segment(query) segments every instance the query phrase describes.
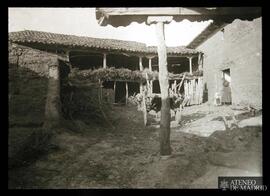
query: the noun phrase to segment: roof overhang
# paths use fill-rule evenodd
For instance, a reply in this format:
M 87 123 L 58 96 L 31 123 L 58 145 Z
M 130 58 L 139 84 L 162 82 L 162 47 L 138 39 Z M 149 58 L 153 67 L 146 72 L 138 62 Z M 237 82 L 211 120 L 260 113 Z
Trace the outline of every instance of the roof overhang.
M 210 37 L 227 25 L 228 23 L 223 22 L 219 22 L 215 21 L 210 24 L 198 35 L 185 47 L 193 49 L 197 47 L 202 43 L 208 39 Z
M 127 26 L 133 22 L 142 23 L 147 22 L 148 16 L 172 16 L 174 21 L 179 22 L 185 19 L 187 19 L 192 22 L 195 21 L 208 21 L 206 20 L 222 21 L 226 23 L 230 23 L 236 18 L 244 20 L 251 20 L 257 17 L 261 16 L 261 7 L 170 7 L 149 7 L 145 8 L 141 7 L 142 8 L 96 8 L 96 18 L 101 26 L 111 25 L 115 27 L 123 26 Z

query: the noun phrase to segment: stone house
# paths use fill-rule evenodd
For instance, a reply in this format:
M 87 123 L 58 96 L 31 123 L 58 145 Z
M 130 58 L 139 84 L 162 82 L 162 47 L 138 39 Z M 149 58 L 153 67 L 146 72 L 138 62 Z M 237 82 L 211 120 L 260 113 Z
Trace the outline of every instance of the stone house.
M 249 105 L 258 109 L 262 109 L 262 17 L 258 17 L 250 21 L 236 19 L 231 23 L 226 25 L 223 23 L 217 23 L 215 22 L 211 24 L 187 46 L 187 47 L 199 50 L 203 52 L 204 62 L 203 70 L 204 76 L 205 87 L 208 91 L 208 100 L 210 103 L 214 103 L 215 93 L 219 92 L 222 88 L 222 78 L 226 78 L 230 83 L 231 88 L 232 104 Z

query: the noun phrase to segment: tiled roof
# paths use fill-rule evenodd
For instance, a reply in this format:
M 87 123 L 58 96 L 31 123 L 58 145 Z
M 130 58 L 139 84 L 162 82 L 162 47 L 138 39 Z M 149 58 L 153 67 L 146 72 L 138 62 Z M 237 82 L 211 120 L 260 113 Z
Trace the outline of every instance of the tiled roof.
M 104 39 L 88 37 L 71 35 L 59 34 L 47 32 L 24 30 L 26 31 L 10 32 L 9 35 L 9 40 L 16 43 L 27 44 L 35 43 L 47 45 L 56 45 L 59 47 L 79 48 L 77 47 L 88 49 L 93 48 L 97 49 L 114 50 L 129 52 L 148 53 L 157 53 L 157 48 L 153 46 L 147 48 L 146 44 L 132 41 L 127 41 L 111 39 Z M 197 54 L 198 51 L 181 46 L 179 47 L 168 47 L 166 51 L 170 54 L 178 54 L 182 55 L 187 54 Z

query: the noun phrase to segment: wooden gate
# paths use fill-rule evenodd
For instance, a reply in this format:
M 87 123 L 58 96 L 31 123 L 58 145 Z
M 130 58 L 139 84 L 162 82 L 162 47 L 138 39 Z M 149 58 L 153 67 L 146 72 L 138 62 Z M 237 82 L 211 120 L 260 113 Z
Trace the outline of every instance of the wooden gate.
M 187 99 L 188 100 L 186 104 L 187 105 L 194 105 L 201 104 L 203 101 L 203 81 L 202 77 L 198 77 L 200 78 L 189 80 L 185 80 L 184 85 L 184 93 L 185 99 Z

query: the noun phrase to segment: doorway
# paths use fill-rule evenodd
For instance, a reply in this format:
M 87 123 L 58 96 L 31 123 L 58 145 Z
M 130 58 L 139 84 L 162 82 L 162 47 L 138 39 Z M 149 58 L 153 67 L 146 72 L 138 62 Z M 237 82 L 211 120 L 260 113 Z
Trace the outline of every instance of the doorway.
M 231 78 L 230 69 L 225 69 L 223 70 L 222 71 L 222 78 L 228 82 L 229 82 L 230 85 L 231 81 Z
M 125 104 L 126 102 L 126 82 L 116 82 L 115 91 L 115 103 L 121 104 Z
M 222 104 L 230 105 L 232 103 L 231 88 L 231 78 L 230 69 L 226 69 L 222 70 L 222 95 L 221 100 Z

